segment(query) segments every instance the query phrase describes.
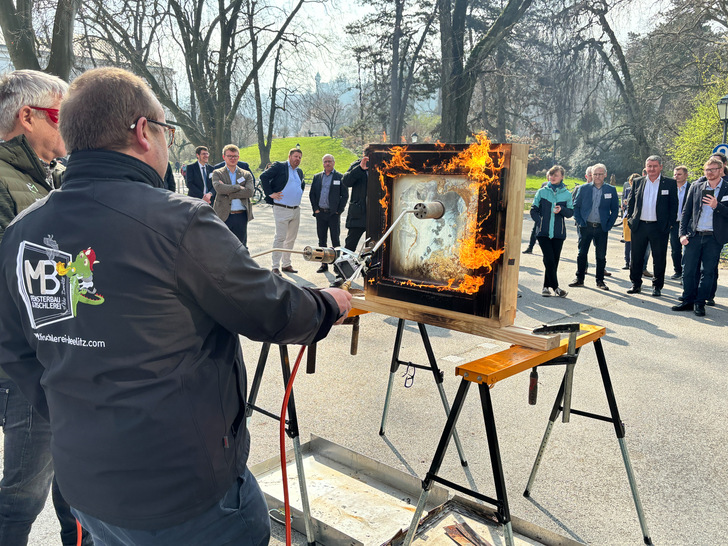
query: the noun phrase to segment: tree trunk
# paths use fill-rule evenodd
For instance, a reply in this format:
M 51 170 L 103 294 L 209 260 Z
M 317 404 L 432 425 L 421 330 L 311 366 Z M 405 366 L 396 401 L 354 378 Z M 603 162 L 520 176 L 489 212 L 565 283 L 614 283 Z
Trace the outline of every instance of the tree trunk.
M 392 38 L 392 58 L 390 70 L 390 118 L 389 141 L 395 143 L 399 143 L 401 134 L 400 124 L 399 123 L 401 95 L 400 72 L 400 40 L 402 36 L 402 21 L 404 5 L 404 0 L 395 0 L 395 17 L 394 28 Z

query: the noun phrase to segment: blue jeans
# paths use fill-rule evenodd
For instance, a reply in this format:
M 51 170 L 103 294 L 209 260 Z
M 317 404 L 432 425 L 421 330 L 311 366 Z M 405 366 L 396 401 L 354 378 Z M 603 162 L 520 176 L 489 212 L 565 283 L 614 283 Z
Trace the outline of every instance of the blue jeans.
M 715 283 L 717 267 L 722 247 L 715 239 L 712 234 L 704 235 L 698 234 L 690 238 L 688 244 L 684 247 L 683 268 L 683 302 L 704 304 L 706 300 L 711 299 Z
M 169 528 L 152 531 L 135 530 L 112 525 L 74 509 L 73 512 L 85 528 L 91 532 L 96 546 L 180 546 L 193 545 L 220 546 L 224 545 L 245 546 L 267 546 L 270 539 L 270 521 L 266 503 L 262 493 L 253 475 L 246 467 L 245 474 L 236 480 L 220 501 L 205 512 L 181 524 Z
M 11 379 L 0 379 L 0 415 L 4 432 L 4 455 L 3 476 L 0 482 L 0 545 L 26 546 L 32 525 L 44 506 L 53 480 L 53 468 L 50 450 L 51 426 L 35 411 Z M 53 501 L 61 527 L 61 540 L 64 545 L 76 545 L 76 521 L 54 482 Z M 83 544 L 93 544 L 88 536 Z

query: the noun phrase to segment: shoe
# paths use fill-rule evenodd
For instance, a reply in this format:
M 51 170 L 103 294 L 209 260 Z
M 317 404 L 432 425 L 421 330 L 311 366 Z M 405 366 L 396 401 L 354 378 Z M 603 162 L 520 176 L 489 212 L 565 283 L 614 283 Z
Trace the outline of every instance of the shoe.
M 552 295 L 550 290 L 548 287 L 544 287 L 542 290 L 542 296 L 545 297 L 549 297 Z
M 655 297 L 661 297 L 661 289 L 657 288 L 653 288 L 652 292 L 652 296 Z
M 605 276 L 610 277 L 612 276 L 612 273 L 607 271 L 605 271 L 604 274 Z
M 577 278 L 567 285 L 570 287 L 580 287 L 584 286 L 584 284 L 583 280 L 580 280 Z
M 671 307 L 672 311 L 689 311 L 694 309 L 694 304 L 690 303 L 682 303 L 678 305 L 675 305 Z
M 522 252 L 525 254 L 532 254 L 533 252 L 532 247 L 529 247 Z
M 705 305 L 713 307 L 714 305 L 715 307 L 715 300 L 711 299 L 710 299 L 706 301 Z
M 679 296 L 677 299 L 682 302 L 683 300 L 684 302 L 684 298 L 683 296 Z
M 705 316 L 705 304 L 695 303 L 694 306 L 694 313 L 695 315 L 700 317 Z
M 627 293 L 630 294 L 637 294 L 641 293 L 641 286 L 634 286 L 634 284 L 629 290 L 628 288 Z
M 293 267 L 289 265 L 290 266 L 285 266 L 281 268 L 281 271 L 289 273 L 294 273 L 292 274 L 298 273 L 298 271 L 294 269 L 293 268 Z
M 328 271 L 328 266 L 326 263 L 322 263 L 316 272 L 319 273 L 324 273 Z
M 653 274 L 647 270 L 644 270 L 642 274 L 643 277 L 652 278 L 653 276 Z
M 273 274 L 280 276 L 282 276 L 281 271 L 277 268 L 273 268 L 272 271 Z
M 566 297 L 568 293 L 564 290 L 558 287 L 554 289 L 555 294 L 559 297 L 561 298 L 565 298 Z
M 682 279 L 682 273 L 676 273 L 669 277 L 673 280 L 677 280 Z
M 597 282 L 596 286 L 600 289 L 605 291 L 609 291 L 609 287 L 603 282 Z
M 332 288 L 338 288 L 344 284 L 344 279 L 340 277 L 338 277 L 328 285 Z
M 630 268 L 630 264 L 626 263 L 624 267 L 622 267 L 622 270 L 629 270 Z

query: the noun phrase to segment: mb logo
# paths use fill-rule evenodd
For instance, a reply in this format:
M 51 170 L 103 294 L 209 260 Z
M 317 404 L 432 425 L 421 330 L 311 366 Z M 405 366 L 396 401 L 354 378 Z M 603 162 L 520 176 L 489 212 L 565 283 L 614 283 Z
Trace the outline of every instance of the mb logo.
M 68 277 L 59 275 L 57 270 L 56 263 L 59 258 L 68 263 L 73 259 L 71 255 L 56 248 L 46 247 L 25 241 L 20 244 L 17 260 L 17 274 L 21 296 L 25 304 L 32 327 L 36 329 L 42 326 L 63 320 L 73 318 L 71 299 L 70 281 Z

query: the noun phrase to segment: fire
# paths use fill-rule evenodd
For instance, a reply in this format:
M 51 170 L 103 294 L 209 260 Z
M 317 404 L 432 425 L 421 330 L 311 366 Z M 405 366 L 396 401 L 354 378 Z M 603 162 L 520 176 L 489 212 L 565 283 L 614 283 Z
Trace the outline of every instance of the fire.
M 382 134 L 382 143 L 386 143 L 387 141 L 387 136 L 386 131 L 383 131 Z
M 469 221 L 463 237 L 459 239 L 456 251 L 460 264 L 473 272 L 480 271 L 481 275 L 463 274 L 463 279 L 450 278 L 447 283 L 438 285 L 418 283 L 411 280 L 403 281 L 392 279 L 396 283 L 406 286 L 472 294 L 476 294 L 485 283 L 484 275 L 491 271 L 495 262 L 504 254 L 504 248 L 495 248 L 493 236 L 484 240 L 479 234 L 480 225 L 476 213 Z M 448 173 L 466 174 L 470 182 L 470 188 L 484 203 L 487 197 L 486 186 L 499 182 L 498 176 L 503 164 L 501 154 L 495 154 L 491 149 L 491 142 L 483 132 L 476 136 L 476 142 L 444 164 L 428 165 L 433 174 Z M 390 200 L 390 194 L 387 184 L 387 179 L 409 173 L 416 174 L 416 170 L 410 167 L 406 146 L 393 146 L 391 150 L 391 161 L 383 161 L 379 173 L 380 184 L 384 194 L 380 202 L 386 219 Z M 488 203 L 488 211 L 480 224 L 490 216 L 491 203 Z M 446 144 L 436 141 L 436 147 L 445 148 Z

